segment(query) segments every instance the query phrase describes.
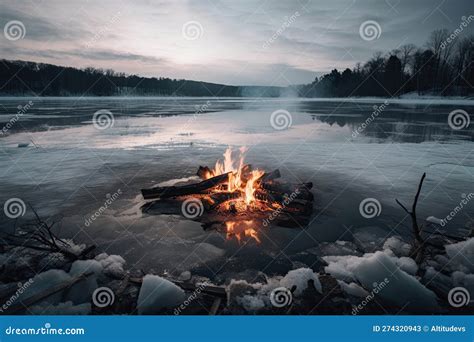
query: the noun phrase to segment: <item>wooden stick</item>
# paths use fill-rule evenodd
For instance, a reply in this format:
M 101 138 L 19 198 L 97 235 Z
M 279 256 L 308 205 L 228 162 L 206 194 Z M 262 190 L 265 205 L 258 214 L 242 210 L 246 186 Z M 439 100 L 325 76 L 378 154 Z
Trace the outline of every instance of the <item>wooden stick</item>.
M 65 289 L 69 288 L 78 282 L 85 279 L 93 274 L 93 272 L 87 272 L 74 277 L 68 281 L 58 284 L 52 287 L 46 289 L 26 299 L 20 303 L 15 303 L 6 310 L 9 314 L 17 312 L 38 302 L 44 299 Z
M 197 194 L 203 194 L 208 190 L 220 184 L 227 182 L 230 173 L 226 173 L 203 181 L 195 184 L 186 185 L 182 186 L 158 187 L 153 188 L 149 189 L 142 189 L 141 191 L 144 198 L 145 199 L 167 198 L 174 197 Z

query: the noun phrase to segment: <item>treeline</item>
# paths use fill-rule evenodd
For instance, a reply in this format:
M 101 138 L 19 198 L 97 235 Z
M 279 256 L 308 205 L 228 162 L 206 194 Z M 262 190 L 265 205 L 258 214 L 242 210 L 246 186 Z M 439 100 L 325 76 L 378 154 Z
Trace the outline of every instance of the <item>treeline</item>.
M 466 96 L 474 93 L 474 35 L 462 38 L 455 36 L 446 29 L 433 31 L 424 48 L 418 48 L 412 44 L 404 45 L 386 54 L 379 52 L 363 65 L 358 64 L 352 69 L 345 69 L 342 73 L 335 69 L 330 73 L 316 79 L 312 84 L 299 87 L 299 95 L 306 97 L 336 97 L 359 96 L 398 96 L 405 93 L 416 92 L 421 95 L 425 94 Z
M 0 78 L 3 84 L 0 90 L 0 94 L 9 95 L 53 96 L 218 96 L 223 97 L 230 96 L 234 97 L 247 96 L 264 96 L 275 97 L 280 96 L 281 87 L 242 87 L 203 82 L 165 78 L 150 78 L 116 72 L 110 69 L 106 70 L 89 67 L 84 69 L 80 69 L 33 62 L 0 60 Z

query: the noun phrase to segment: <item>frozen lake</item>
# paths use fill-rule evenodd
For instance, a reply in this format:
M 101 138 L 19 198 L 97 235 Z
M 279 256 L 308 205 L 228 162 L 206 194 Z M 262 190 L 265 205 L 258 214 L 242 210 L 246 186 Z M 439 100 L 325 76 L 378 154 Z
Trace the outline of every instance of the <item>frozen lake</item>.
M 87 244 L 96 244 L 99 250 L 122 255 L 132 267 L 159 272 L 179 272 L 190 270 L 213 278 L 227 272 L 248 272 L 262 270 L 267 273 L 285 273 L 301 252 L 327 241 L 353 240 L 353 233 L 373 225 L 388 236 L 398 234 L 409 238 L 410 220 L 394 201 L 396 197 L 410 206 L 421 174 L 428 173 L 417 210 L 420 220 L 432 215 L 443 219 L 468 194 L 474 192 L 474 123 L 460 130 L 453 130 L 448 123 L 449 113 L 460 108 L 473 116 L 474 101 L 417 100 L 394 100 L 376 110 L 385 100 L 330 100 L 171 98 L 1 98 L 0 125 L 4 127 L 16 116 L 19 120 L 10 125 L 6 135 L 0 138 L 0 199 L 2 204 L 11 197 L 19 198 L 35 207 L 41 216 L 60 221 L 62 235 Z M 143 203 L 139 190 L 162 182 L 195 176 L 199 164 L 213 166 L 228 146 L 249 148 L 246 161 L 254 166 L 268 170 L 279 168 L 285 182 L 314 182 L 315 205 L 313 219 L 306 229 L 271 228 L 259 230 L 260 245 L 251 240 L 239 242 L 217 232 L 203 230 L 199 224 L 176 216 L 154 216 L 142 214 L 140 208 Z M 381 215 L 368 219 L 360 215 L 359 204 L 366 198 L 376 198 L 381 204 Z M 474 216 L 474 203 L 470 204 L 444 227 L 449 231 L 465 226 Z M 92 124 L 93 114 L 99 110 L 111 111 L 114 121 L 113 126 L 102 131 Z M 280 130 L 273 127 L 271 117 L 276 109 L 289 112 L 291 125 Z M 120 193 L 107 210 L 90 224 L 84 222 L 120 189 Z M 2 214 L 0 222 L 3 230 L 13 229 L 14 221 Z M 33 104 L 18 116 L 18 106 L 25 106 L 31 100 Z M 28 142 L 29 147 L 17 147 Z

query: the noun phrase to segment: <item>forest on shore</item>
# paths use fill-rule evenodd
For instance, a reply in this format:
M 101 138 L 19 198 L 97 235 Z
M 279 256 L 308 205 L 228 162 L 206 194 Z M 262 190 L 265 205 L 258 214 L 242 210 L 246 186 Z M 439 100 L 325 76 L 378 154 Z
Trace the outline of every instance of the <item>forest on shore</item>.
M 282 96 L 321 97 L 374 96 L 395 97 L 408 93 L 415 92 L 421 95 L 427 94 L 445 96 L 466 96 L 474 94 L 474 35 L 459 37 L 445 29 L 433 31 L 424 47 L 417 47 L 412 44 L 406 44 L 387 53 L 378 52 L 364 64 L 359 63 L 352 69 L 348 68 L 341 72 L 335 68 L 329 73 L 315 79 L 311 84 L 284 87 L 268 86 L 236 86 L 197 81 L 159 77 L 143 77 L 136 75 L 129 75 L 109 69 L 100 69 L 89 67 L 82 69 L 25 61 L 0 60 L 0 79 L 4 82 L 0 89 L 0 95 L 31 96 L 189 96 L 232 97 L 278 97 Z

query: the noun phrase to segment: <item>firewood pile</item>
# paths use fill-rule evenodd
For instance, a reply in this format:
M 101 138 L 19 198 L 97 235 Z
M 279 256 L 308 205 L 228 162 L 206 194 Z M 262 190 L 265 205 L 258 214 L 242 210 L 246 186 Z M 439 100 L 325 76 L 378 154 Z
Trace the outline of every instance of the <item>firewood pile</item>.
M 233 160 L 233 152 L 230 148 L 225 151 L 223 161 L 218 161 L 213 169 L 206 166 L 200 166 L 196 173 L 200 181 L 178 186 L 161 186 L 141 190 L 144 199 L 149 201 L 142 208 L 144 213 L 155 214 L 181 215 L 189 219 L 201 222 L 204 229 L 214 229 L 225 232 L 229 237 L 236 236 L 239 240 L 244 236 L 252 237 L 259 242 L 257 231 L 262 227 L 275 226 L 294 228 L 304 228 L 308 223 L 312 213 L 314 196 L 311 191 L 313 183 L 290 184 L 280 181 L 281 175 L 279 169 L 269 172 L 254 168 L 249 164 L 244 163 L 245 148 L 241 148 L 237 160 Z

